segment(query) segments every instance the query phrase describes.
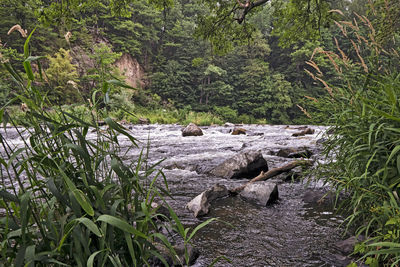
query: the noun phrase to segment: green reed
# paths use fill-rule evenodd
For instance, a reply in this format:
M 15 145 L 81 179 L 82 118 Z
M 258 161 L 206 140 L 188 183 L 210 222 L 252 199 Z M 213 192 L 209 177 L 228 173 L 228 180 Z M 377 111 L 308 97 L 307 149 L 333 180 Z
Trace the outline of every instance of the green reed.
M 397 266 L 400 261 L 400 147 L 400 106 L 399 101 L 400 89 L 399 58 L 398 53 L 399 47 L 395 42 L 382 45 L 375 42 L 376 32 L 369 20 L 356 14 L 358 20 L 338 22 L 343 32 L 354 47 L 351 51 L 345 51 L 349 56 L 337 46 L 338 53 L 320 50 L 331 62 L 337 73 L 337 84 L 329 84 L 323 81 L 322 74 L 311 75 L 315 80 L 319 80 L 329 92 L 330 96 L 325 99 L 319 99 L 319 108 L 325 110 L 330 118 L 327 124 L 331 125 L 331 134 L 326 136 L 327 140 L 324 144 L 324 154 L 329 162 L 319 168 L 319 177 L 333 186 L 338 195 L 344 193 L 344 200 L 340 205 L 349 215 L 346 219 L 347 226 L 356 230 L 356 235 L 365 235 L 367 240 L 358 244 L 355 248 L 355 254 L 361 253 L 361 260 L 373 267 L 385 265 Z
M 12 125 L 22 141 L 21 145 L 17 146 L 0 134 L 0 144 L 3 154 L 0 160 L 1 169 L 0 196 L 0 266 L 147 266 L 152 258 L 158 258 L 167 266 L 166 259 L 159 252 L 155 246 L 162 244 L 174 258 L 176 254 L 168 239 L 158 232 L 157 217 L 162 216 L 152 204 L 156 199 L 161 200 L 168 196 L 166 179 L 159 167 L 159 163 L 148 166 L 145 148 L 137 158 L 130 161 L 124 160 L 130 151 L 139 149 L 140 142 L 131 135 L 128 130 L 107 116 L 104 120 L 106 126 L 99 126 L 100 121 L 107 112 L 103 105 L 107 103 L 110 84 L 128 87 L 118 80 L 102 81 L 101 88 L 94 92 L 91 103 L 87 105 L 89 121 L 60 107 L 52 106 L 37 84 L 44 81 L 40 63 L 41 57 L 30 56 L 29 41 L 33 32 L 27 38 L 24 48 L 25 61 L 23 63 L 25 73 L 20 73 L 8 62 L 3 63 L 22 92 L 0 109 L 0 123 Z M 24 116 L 24 127 L 18 127 L 13 118 L 8 115 L 7 107 L 19 102 L 24 104 L 27 110 Z M 169 208 L 172 219 L 171 223 L 182 230 L 182 225 L 173 210 Z M 188 236 L 183 236 L 184 244 L 188 244 L 198 228 Z M 37 63 L 39 73 L 33 73 L 31 62 Z M 120 145 L 121 139 L 129 140 L 129 144 Z M 188 234 L 189 229 L 178 232 L 184 235 Z M 199 225 L 203 227 L 212 220 Z M 164 200 L 163 205 L 170 207 Z

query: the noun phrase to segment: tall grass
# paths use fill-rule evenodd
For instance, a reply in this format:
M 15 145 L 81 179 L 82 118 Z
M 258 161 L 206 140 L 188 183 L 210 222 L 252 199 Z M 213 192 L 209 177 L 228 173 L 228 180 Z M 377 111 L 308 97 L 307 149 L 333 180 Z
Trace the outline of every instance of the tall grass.
M 345 197 L 341 207 L 350 214 L 346 219 L 348 227 L 357 228 L 356 233 L 367 237 L 366 241 L 356 245 L 356 252 L 362 255 L 361 259 L 372 266 L 388 265 L 397 266 L 400 262 L 400 138 L 400 102 L 399 46 L 395 42 L 382 45 L 377 42 L 376 31 L 371 23 L 366 17 L 355 14 L 354 20 L 337 22 L 345 38 L 351 45 L 351 50 L 343 51 L 336 40 L 337 52 L 320 50 L 315 51 L 325 55 L 337 73 L 337 81 L 330 83 L 324 80 L 323 73 L 314 65 L 314 73 L 310 75 L 325 87 L 329 94 L 327 98 L 318 100 L 319 106 L 329 114 L 332 133 L 324 144 L 325 148 L 324 153 L 329 163 L 320 167 L 319 176 L 334 187 L 337 193 L 344 193 Z M 313 65 L 311 60 L 309 66 Z
M 0 266 L 147 266 L 151 258 L 159 258 L 164 264 L 168 265 L 164 256 L 160 254 L 157 248 L 160 244 L 166 248 L 174 259 L 178 259 L 170 240 L 158 232 L 157 217 L 162 216 L 152 204 L 156 198 L 162 200 L 168 195 L 166 179 L 156 164 L 149 166 L 146 162 L 147 151 L 143 151 L 137 159 L 127 162 L 124 158 L 133 149 L 139 149 L 139 142 L 125 128 L 107 116 L 104 120 L 107 126 L 101 128 L 97 123 L 108 110 L 99 108 L 107 102 L 109 84 L 127 86 L 117 81 L 103 81 L 101 89 L 93 92 L 92 105 L 85 107 L 89 112 L 84 119 L 77 113 L 73 113 L 60 107 L 54 107 L 36 85 L 36 79 L 41 79 L 40 57 L 32 57 L 29 52 L 29 41 L 33 32 L 27 38 L 24 48 L 24 63 L 25 74 L 19 73 L 10 63 L 3 63 L 23 92 L 0 109 L 0 122 L 12 124 L 22 143 L 15 144 L 0 133 L 0 143 L 2 154 L 0 158 Z M 24 127 L 17 127 L 14 118 L 9 116 L 7 107 L 17 101 L 23 102 L 28 110 L 24 116 Z M 196 231 L 211 221 L 206 221 L 191 232 L 183 227 L 173 210 L 169 208 L 173 224 L 187 246 Z M 31 64 L 34 60 L 39 67 L 39 73 L 33 73 Z M 120 139 L 128 140 L 130 145 L 121 146 Z M 180 264 L 187 264 L 190 258 L 185 254 L 185 260 Z M 156 182 L 160 178 L 164 183 Z

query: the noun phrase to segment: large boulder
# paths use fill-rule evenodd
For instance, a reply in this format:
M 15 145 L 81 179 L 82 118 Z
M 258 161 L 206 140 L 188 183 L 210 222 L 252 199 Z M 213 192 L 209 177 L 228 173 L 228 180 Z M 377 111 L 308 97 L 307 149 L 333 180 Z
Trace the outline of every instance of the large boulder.
M 278 200 L 279 196 L 277 184 L 272 182 L 267 181 L 264 181 L 260 182 L 256 182 L 248 184 L 245 187 L 240 193 L 240 196 L 246 200 L 265 206 L 274 202 Z
M 262 171 L 268 171 L 268 165 L 266 161 L 263 157 L 261 151 L 246 151 L 238 154 L 231 158 L 226 160 L 220 164 L 210 171 L 210 174 L 228 179 L 235 178 L 240 178 L 245 177 L 249 178 L 253 177 L 257 175 Z
M 202 130 L 195 124 L 194 123 L 190 123 L 187 127 L 183 129 L 182 134 L 182 136 L 202 136 L 203 134 Z
M 205 191 L 200 194 L 190 201 L 186 206 L 186 208 L 193 212 L 195 217 L 197 217 L 208 214 L 210 206 L 211 206 L 211 202 L 219 198 L 221 198 L 229 195 L 229 191 L 226 187 L 222 185 L 217 184 L 212 187 L 212 188 Z

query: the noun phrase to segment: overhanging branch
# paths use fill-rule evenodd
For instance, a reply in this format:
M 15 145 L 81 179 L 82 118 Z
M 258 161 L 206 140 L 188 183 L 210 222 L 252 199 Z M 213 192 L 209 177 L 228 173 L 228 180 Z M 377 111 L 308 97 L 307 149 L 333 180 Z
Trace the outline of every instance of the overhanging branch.
M 268 0 L 259 0 L 254 2 L 250 1 L 249 0 L 244 3 L 240 2 L 240 0 L 237 0 L 239 4 L 239 6 L 243 9 L 243 13 L 241 14 L 239 18 L 236 19 L 240 25 L 243 22 L 246 16 L 252 9 L 262 5 L 270 1 Z

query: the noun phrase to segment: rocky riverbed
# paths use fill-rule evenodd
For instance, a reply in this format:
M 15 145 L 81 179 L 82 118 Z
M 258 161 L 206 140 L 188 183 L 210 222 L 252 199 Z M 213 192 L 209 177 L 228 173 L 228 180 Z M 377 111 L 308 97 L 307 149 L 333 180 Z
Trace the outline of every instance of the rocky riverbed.
M 154 163 L 161 159 L 165 159 L 161 164 L 173 199 L 168 200 L 186 227 L 194 227 L 208 218 L 217 217 L 221 222 L 215 222 L 198 232 L 193 243 L 201 252 L 194 266 L 208 266 L 216 257 L 225 256 L 230 262 L 222 260 L 215 266 L 345 266 L 349 260 L 344 253 L 334 244 L 343 239 L 339 226 L 343 219 L 333 211 L 329 201 L 319 201 L 328 189 L 313 181 L 308 185 L 296 179 L 287 179 L 286 173 L 273 178 L 279 188 L 279 200 L 272 205 L 262 206 L 246 201 L 239 197 L 229 197 L 220 199 L 211 206 L 209 214 L 196 219 L 191 212 L 185 208 L 186 204 L 197 195 L 218 183 L 229 188 L 235 188 L 245 183 L 249 179 L 238 177 L 240 179 L 228 179 L 209 174 L 213 168 L 227 159 L 247 151 L 259 151 L 267 162 L 270 169 L 292 162 L 294 157 L 309 157 L 316 161 L 319 151 L 318 142 L 326 128 L 311 125 L 307 134 L 299 134 L 308 128 L 300 126 L 240 125 L 246 134 L 232 135 L 233 125 L 202 127 L 203 136 L 182 136 L 182 125 L 125 125 L 143 148 L 149 144 L 149 154 L 148 163 Z M 2 132 L 3 136 L 17 145 L 21 142 L 10 128 L 6 134 Z M 137 158 L 142 151 L 138 149 L 126 155 L 125 160 L 129 161 Z M 120 144 L 128 146 L 129 140 L 121 137 Z M 301 169 L 295 169 L 294 178 L 301 174 Z
M 302 126 L 243 125 L 239 127 L 246 129 L 246 134 L 232 135 L 233 125 L 202 127 L 203 136 L 182 136 L 182 125 L 148 125 L 131 127 L 131 132 L 144 143 L 150 142 L 150 161 L 166 158 L 162 165 L 174 199 L 168 201 L 176 211 L 186 226 L 194 227 L 208 218 L 216 217 L 232 226 L 219 222 L 210 224 L 196 235 L 194 243 L 200 250 L 200 256 L 194 266 L 206 266 L 222 254 L 232 262 L 222 260 L 215 266 L 345 266 L 349 261 L 335 244 L 343 238 L 339 226 L 343 219 L 333 211 L 329 201 L 319 201 L 327 190 L 320 184 L 312 182 L 307 186 L 303 181 L 283 181 L 287 174 L 272 178 L 279 184 L 279 201 L 272 205 L 266 207 L 245 201 L 238 197 L 230 197 L 215 201 L 208 215 L 195 219 L 192 213 L 184 207 L 194 197 L 218 183 L 229 188 L 234 188 L 245 183 L 248 179 L 226 179 L 209 174 L 210 170 L 227 159 L 245 151 L 260 151 L 268 163 L 269 169 L 281 166 L 293 161 L 293 157 L 304 156 L 317 160 L 319 151 L 318 142 L 326 128 L 314 126 L 309 127 L 315 132 L 293 137 L 307 128 Z

